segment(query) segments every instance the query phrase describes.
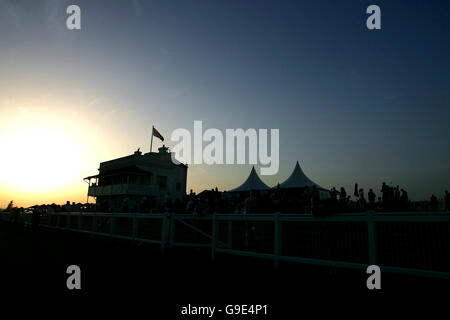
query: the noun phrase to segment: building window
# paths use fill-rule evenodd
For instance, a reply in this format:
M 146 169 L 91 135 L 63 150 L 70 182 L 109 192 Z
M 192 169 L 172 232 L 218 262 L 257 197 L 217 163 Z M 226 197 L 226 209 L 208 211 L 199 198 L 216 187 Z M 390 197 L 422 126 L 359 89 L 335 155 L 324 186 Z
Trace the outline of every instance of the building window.
M 156 181 L 158 186 L 160 187 L 158 188 L 165 189 L 166 187 L 167 181 L 167 177 L 165 176 L 157 176 L 157 181 Z
M 151 181 L 151 176 L 149 175 L 141 175 L 143 176 L 139 176 L 139 180 L 138 180 L 140 185 L 150 185 Z
M 134 174 L 130 174 L 129 177 L 129 184 L 137 184 L 138 177 Z
M 144 185 L 149 185 L 151 181 L 150 176 L 149 176 L 145 175 L 147 176 L 142 176 L 141 183 Z
M 112 184 L 121 184 L 122 180 L 122 177 L 119 175 L 114 175 L 112 178 Z

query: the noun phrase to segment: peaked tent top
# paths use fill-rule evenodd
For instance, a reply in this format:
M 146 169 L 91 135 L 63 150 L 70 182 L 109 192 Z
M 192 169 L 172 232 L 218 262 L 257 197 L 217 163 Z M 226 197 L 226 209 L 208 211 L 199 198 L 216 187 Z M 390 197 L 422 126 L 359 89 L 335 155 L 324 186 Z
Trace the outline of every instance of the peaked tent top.
M 310 187 L 315 186 L 319 188 L 322 188 L 307 177 L 302 170 L 300 166 L 298 160 L 292 173 L 284 182 L 280 184 L 280 188 L 299 188 Z
M 255 190 L 266 190 L 270 189 L 259 177 L 256 172 L 254 167 L 253 167 L 246 181 L 238 187 L 229 191 L 230 192 L 237 192 Z

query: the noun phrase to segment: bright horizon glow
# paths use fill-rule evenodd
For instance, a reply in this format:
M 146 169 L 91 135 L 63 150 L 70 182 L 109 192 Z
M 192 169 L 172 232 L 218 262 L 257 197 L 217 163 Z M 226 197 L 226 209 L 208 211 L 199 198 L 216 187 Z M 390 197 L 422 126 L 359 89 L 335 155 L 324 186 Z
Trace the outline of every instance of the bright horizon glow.
M 284 181 L 291 173 L 297 160 L 308 177 L 324 188 L 344 186 L 350 195 L 356 181 L 367 192 L 371 187 L 379 197 L 382 181 L 405 188 L 411 200 L 428 200 L 433 193 L 439 198 L 450 188 L 450 160 L 448 120 L 450 116 L 450 67 L 448 35 L 450 31 L 449 2 L 433 2 L 384 1 L 382 9 L 382 30 L 370 31 L 365 27 L 366 4 L 353 1 L 261 2 L 243 1 L 197 2 L 175 1 L 109 1 L 106 7 L 103 1 L 81 0 L 77 2 L 82 11 L 82 29 L 75 31 L 66 29 L 66 9 L 71 1 L 0 1 L 0 158 L 0 208 L 5 208 L 11 199 L 19 206 L 49 203 L 86 202 L 87 185 L 82 178 L 97 173 L 99 163 L 132 154 L 139 146 L 144 153 L 149 149 L 152 124 L 167 138 L 164 143 L 171 148 L 170 135 L 177 128 L 192 129 L 194 120 L 202 120 L 205 127 L 221 129 L 280 128 L 280 169 L 278 175 L 261 177 L 266 184 L 273 186 Z M 228 190 L 241 184 L 250 172 L 251 165 L 193 165 L 188 168 L 187 192 L 215 188 Z M 163 143 L 154 140 L 154 152 Z
M 0 209 L 5 208 L 12 199 L 16 206 L 27 207 L 36 204 L 63 204 L 67 201 L 86 203 L 87 184 L 82 180 L 86 176 L 97 173 L 98 163 L 131 154 L 136 146 L 145 151 L 150 136 L 145 134 L 146 130 L 142 127 L 142 140 L 137 142 L 129 142 L 133 139 L 114 129 L 119 126 L 124 116 L 111 111 L 103 112 L 101 98 L 83 102 L 81 107 L 66 103 L 62 97 L 38 94 L 35 98 L 30 94 L 33 90 L 29 88 L 28 97 L 15 96 L 12 98 L 0 100 L 5 110 L 0 119 L 0 149 L 2 153 L 0 160 Z M 201 168 L 191 167 L 188 189 L 192 189 L 197 192 L 210 187 Z M 163 144 L 154 139 L 153 151 Z M 168 131 L 164 130 L 164 136 L 169 137 Z M 97 110 L 91 111 L 94 106 Z M 90 198 L 90 202 L 95 200 Z
M 0 148 L 3 152 L 0 158 L 0 196 L 1 207 L 5 207 L 10 200 L 14 201 L 16 205 L 25 207 L 37 203 L 62 203 L 68 200 L 78 202 L 85 202 L 86 185 L 82 180 L 82 176 L 90 169 L 95 171 L 95 167 L 88 168 L 89 155 L 92 148 L 85 130 L 75 117 L 69 118 L 61 114 L 45 112 L 39 104 L 26 103 L 27 107 L 19 107 L 17 102 L 8 102 L 14 108 L 1 119 L 0 140 Z
M 61 128 L 52 127 L 50 123 L 44 124 L 24 123 L 21 128 L 12 129 L 10 133 L 2 137 L 0 141 L 0 147 L 4 150 L 9 150 L 10 154 L 16 154 L 21 156 L 4 157 L 0 159 L 0 165 L 7 169 L 3 177 L 6 183 L 24 191 L 45 191 L 66 186 L 75 177 L 75 173 L 80 172 L 80 153 L 76 151 L 78 148 L 73 138 L 68 136 L 66 132 Z M 25 147 L 25 154 L 22 153 Z

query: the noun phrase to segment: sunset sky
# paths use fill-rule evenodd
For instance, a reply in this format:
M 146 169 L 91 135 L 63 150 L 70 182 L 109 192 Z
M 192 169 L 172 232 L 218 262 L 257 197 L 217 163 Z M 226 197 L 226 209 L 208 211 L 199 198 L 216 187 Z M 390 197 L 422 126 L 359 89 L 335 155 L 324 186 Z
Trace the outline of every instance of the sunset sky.
M 366 190 L 373 187 L 378 196 L 382 181 L 405 187 L 413 201 L 428 199 L 433 192 L 440 197 L 450 186 L 450 1 L 216 1 L 210 0 L 166 1 L 47 1 L 1 0 L 0 6 L 0 209 L 11 200 L 22 206 L 44 203 L 86 202 L 87 185 L 81 178 L 98 173 L 99 162 L 130 154 L 138 148 L 148 151 L 152 124 L 158 129 L 171 147 L 170 134 L 176 128 L 193 129 L 193 120 L 202 120 L 204 128 L 276 128 L 280 130 L 280 171 L 276 176 L 262 176 L 263 181 L 272 186 L 288 177 L 298 159 L 309 178 L 325 188 L 342 186 L 352 192 L 355 181 Z M 240 185 L 250 171 L 251 165 L 191 165 L 188 171 L 188 190 L 200 191 L 217 186 L 221 191 Z M 371 31 L 366 28 L 366 7 L 378 3 L 382 13 L 382 30 Z M 66 27 L 66 7 L 75 3 L 81 7 L 81 30 L 68 31 Z M 154 150 L 162 144 L 155 139 Z

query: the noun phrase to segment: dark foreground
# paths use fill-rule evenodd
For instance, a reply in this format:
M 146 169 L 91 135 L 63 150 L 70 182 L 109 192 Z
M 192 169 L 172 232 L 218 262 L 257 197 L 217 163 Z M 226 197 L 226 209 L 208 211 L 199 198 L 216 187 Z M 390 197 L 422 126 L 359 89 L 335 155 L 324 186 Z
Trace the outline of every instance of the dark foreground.
M 134 297 L 145 298 L 152 308 L 164 309 L 167 315 L 179 316 L 180 308 L 188 304 L 202 306 L 236 304 L 268 304 L 272 315 L 282 312 L 297 313 L 298 303 L 311 299 L 333 299 L 376 298 L 399 295 L 427 296 L 447 291 L 450 287 L 450 280 L 413 277 L 381 273 L 382 290 L 368 290 L 366 286 L 367 275 L 364 271 L 281 263 L 279 270 L 275 272 L 271 261 L 217 254 L 215 263 L 211 263 L 208 249 L 171 249 L 165 254 L 160 253 L 158 246 L 146 245 L 75 233 L 42 229 L 34 232 L 23 227 L 0 222 L 0 250 L 1 254 L 0 279 L 0 291 L 2 295 L 28 295 L 38 297 L 61 295 L 105 295 L 119 297 Z M 66 270 L 69 265 L 78 265 L 82 270 L 82 290 L 68 290 L 66 286 Z

